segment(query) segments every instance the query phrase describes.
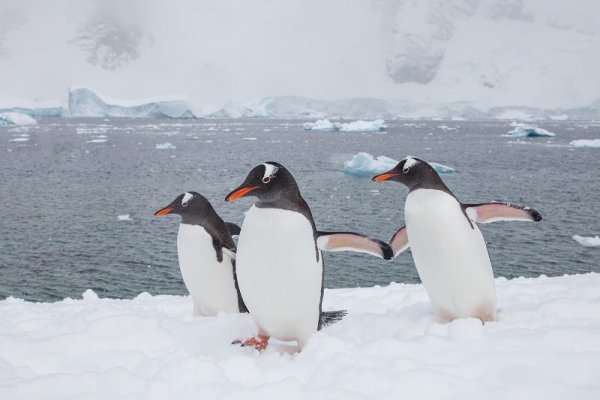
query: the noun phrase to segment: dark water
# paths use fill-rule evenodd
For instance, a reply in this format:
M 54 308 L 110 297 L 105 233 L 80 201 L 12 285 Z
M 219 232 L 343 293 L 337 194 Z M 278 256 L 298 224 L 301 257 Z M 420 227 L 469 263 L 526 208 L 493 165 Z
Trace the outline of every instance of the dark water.
M 500 136 L 511 129 L 506 122 L 422 122 L 388 121 L 387 134 L 303 132 L 300 121 L 276 120 L 211 120 L 190 121 L 49 119 L 30 129 L 0 127 L 0 299 L 8 296 L 47 301 L 79 296 L 89 287 L 103 297 L 130 298 L 144 291 L 156 294 L 179 294 L 186 293 L 179 272 L 176 253 L 177 217 L 154 218 L 153 212 L 169 203 L 177 194 L 193 189 L 207 196 L 225 220 L 240 223 L 252 200 L 224 203 L 224 196 L 241 182 L 252 167 L 266 160 L 279 161 L 292 170 L 321 230 L 355 230 L 387 240 L 403 222 L 403 203 L 408 191 L 398 184 L 373 182 L 342 173 L 343 161 L 360 151 L 400 158 L 408 154 L 454 167 L 461 172 L 443 178 L 463 202 L 505 200 L 532 206 L 544 215 L 541 223 L 496 223 L 482 226 L 496 275 L 508 277 L 569 274 L 600 270 L 600 248 L 584 248 L 571 239 L 572 235 L 592 236 L 600 233 L 599 170 L 600 149 L 568 147 L 571 139 L 600 138 L 600 124 L 587 122 L 553 122 L 540 125 L 556 133 L 556 138 L 516 139 Z M 365 255 L 345 253 L 326 254 L 326 287 L 385 285 L 391 282 L 419 282 L 409 251 L 389 263 Z M 156 144 L 171 142 L 177 149 L 157 150 Z M 117 215 L 129 214 L 131 220 L 118 220 Z M 96 139 L 107 140 L 103 143 L 89 143 Z

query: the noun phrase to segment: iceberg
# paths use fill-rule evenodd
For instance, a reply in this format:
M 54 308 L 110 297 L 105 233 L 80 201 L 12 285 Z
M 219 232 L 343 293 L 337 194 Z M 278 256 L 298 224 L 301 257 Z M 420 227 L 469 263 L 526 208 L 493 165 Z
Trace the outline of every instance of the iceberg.
M 0 301 L 1 394 L 3 399 L 203 399 L 227 398 L 260 399 L 282 398 L 282 393 L 289 393 L 291 398 L 329 399 L 336 398 L 350 400 L 398 397 L 398 393 L 406 393 L 417 399 L 469 399 L 485 397 L 496 399 L 596 399 L 598 391 L 598 369 L 600 365 L 600 273 L 513 279 L 495 278 L 501 316 L 500 321 L 483 325 L 477 319 L 459 319 L 449 323 L 440 323 L 434 319 L 427 294 L 422 284 L 392 284 L 380 287 L 324 289 L 323 310 L 347 309 L 350 317 L 313 335 L 301 354 L 290 354 L 297 348 L 275 340 L 263 353 L 229 344 L 235 339 L 249 337 L 257 332 L 249 314 L 230 314 L 208 318 L 190 316 L 190 296 L 140 294 L 132 299 L 102 298 L 88 288 L 79 299 L 67 299 L 53 303 L 34 303 L 11 297 Z
M 575 140 L 570 142 L 570 145 L 576 147 L 585 147 L 600 148 L 600 139 L 592 139 L 588 140 L 584 139 L 578 139 L 580 140 Z
M 332 131 L 355 132 L 366 132 L 383 131 L 386 127 L 384 119 L 378 119 L 371 121 L 360 120 L 347 123 L 332 122 L 327 119 L 322 119 L 313 123 L 309 122 L 303 124 L 303 129 L 307 131 Z
M 134 101 L 112 100 L 99 95 L 88 88 L 81 87 L 69 89 L 69 109 L 71 117 L 117 117 L 140 118 L 197 118 L 192 104 L 185 99 L 174 97 L 164 97 L 160 98 Z
M 599 236 L 591 237 L 585 237 L 577 235 L 574 235 L 572 238 L 581 245 L 587 247 L 600 247 L 600 238 Z
M 158 149 L 162 150 L 171 149 L 177 149 L 175 148 L 177 147 L 169 142 L 165 142 L 167 143 L 157 144 L 156 143 L 155 148 Z
M 21 126 L 32 125 L 36 125 L 37 121 L 29 115 L 27 114 L 16 112 L 2 112 L 0 115 L 0 125 L 16 125 Z
M 359 152 L 350 160 L 344 162 L 344 172 L 351 175 L 360 176 L 371 176 L 385 172 L 391 169 L 397 165 L 399 161 L 382 155 L 382 156 L 375 157 L 368 153 L 364 152 Z M 440 174 L 451 174 L 457 172 L 454 168 L 441 164 L 433 162 L 427 162 Z
M 63 107 L 61 103 L 57 101 L 50 101 L 36 102 L 28 101 L 20 98 L 0 96 L 0 113 L 16 113 L 25 114 L 33 118 L 56 117 L 61 117 L 63 113 Z
M 528 124 L 514 122 L 510 125 L 516 127 L 507 133 L 513 137 L 554 137 L 555 134 L 537 126 Z

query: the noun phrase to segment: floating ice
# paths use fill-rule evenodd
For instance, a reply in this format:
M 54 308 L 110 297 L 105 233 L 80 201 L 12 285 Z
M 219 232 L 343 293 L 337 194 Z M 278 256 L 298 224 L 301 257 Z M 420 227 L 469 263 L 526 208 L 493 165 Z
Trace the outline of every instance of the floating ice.
M 581 245 L 587 247 L 599 247 L 600 245 L 600 238 L 599 236 L 591 237 L 585 237 L 577 235 L 573 235 L 575 236 L 571 237 Z
M 257 138 L 255 137 L 242 137 L 242 140 L 253 141 L 257 140 Z
M 397 160 L 384 156 L 375 157 L 368 153 L 364 152 L 359 152 L 350 160 L 344 162 L 344 172 L 348 174 L 359 176 L 372 176 L 389 170 L 393 168 L 398 164 Z M 429 163 L 439 174 L 450 174 L 456 172 L 455 169 L 439 163 L 429 162 Z
M 10 139 L 9 142 L 25 142 L 30 140 L 30 138 L 28 137 L 18 137 L 16 138 Z
M 571 145 L 575 147 L 585 147 L 600 148 L 600 139 L 592 139 L 588 140 L 584 139 L 578 139 L 580 140 L 575 140 L 570 142 L 570 146 Z
M 47 101 L 41 102 L 35 101 L 35 102 L 13 97 L 0 96 L 0 113 L 12 112 L 29 115 L 31 117 L 37 118 L 48 117 L 61 117 L 63 113 L 63 109 L 62 104 L 58 101 Z
M 89 143 L 96 143 L 96 144 L 100 143 L 104 143 L 108 140 L 107 139 L 101 138 L 96 138 L 98 139 L 93 139 L 86 142 Z
M 176 149 L 176 146 L 175 146 L 169 142 L 165 142 L 167 143 L 157 144 L 155 145 L 156 149 Z
M 159 98 L 133 101 L 114 100 L 102 97 L 90 89 L 86 88 L 73 88 L 69 90 L 69 108 L 71 116 L 76 117 L 108 117 L 149 118 L 196 118 L 192 104 L 185 99 L 174 97 L 163 97 Z
M 347 123 L 332 122 L 327 119 L 322 119 L 313 123 L 309 122 L 303 124 L 303 129 L 309 131 L 332 131 L 355 132 L 364 132 L 381 131 L 387 128 L 383 119 L 379 119 L 371 121 L 366 121 L 360 120 Z
M 323 329 L 311 337 L 301 354 L 290 355 L 297 347 L 276 341 L 263 353 L 229 344 L 234 340 L 256 334 L 255 325 L 248 314 L 230 314 L 214 318 L 192 317 L 189 296 L 142 294 L 131 300 L 100 298 L 89 289 L 80 300 L 68 299 L 53 303 L 34 303 L 12 298 L 0 301 L 0 390 L 3 399 L 213 399 L 217 398 L 256 399 L 282 398 L 282 392 L 294 399 L 356 399 L 393 398 L 403 393 L 414 399 L 470 399 L 477 398 L 547 400 L 570 399 L 596 399 L 599 387 L 600 349 L 600 274 L 591 273 L 583 275 L 495 280 L 500 310 L 499 322 L 481 324 L 478 320 L 465 319 L 446 324 L 435 321 L 426 291 L 421 284 L 393 284 L 382 287 L 325 290 L 323 304 L 324 310 L 347 309 L 349 315 L 337 324 Z
M 36 125 L 37 121 L 29 115 L 17 112 L 2 112 L 0 115 L 0 125 L 16 125 L 21 126 L 32 125 Z
M 555 134 L 537 126 L 528 124 L 514 122 L 510 124 L 516 128 L 508 132 L 509 135 L 515 137 L 554 137 Z
M 124 214 L 122 215 L 118 215 L 117 218 L 120 221 L 131 221 L 132 219 L 129 214 Z

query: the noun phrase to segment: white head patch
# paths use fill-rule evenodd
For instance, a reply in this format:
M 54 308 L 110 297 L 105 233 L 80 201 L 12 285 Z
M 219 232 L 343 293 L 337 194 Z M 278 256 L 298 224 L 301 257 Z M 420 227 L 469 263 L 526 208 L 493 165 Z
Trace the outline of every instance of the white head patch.
M 195 196 L 187 191 L 184 195 L 184 197 L 182 199 L 182 206 L 187 206 L 187 203 Z
M 269 181 L 277 172 L 279 168 L 277 166 L 267 163 L 262 163 L 265 167 L 265 172 L 263 178 L 262 177 L 264 183 L 264 181 Z
M 403 169 L 404 170 L 408 170 L 414 165 L 418 163 L 418 160 L 415 159 L 410 157 L 408 157 L 405 159 L 405 163 Z

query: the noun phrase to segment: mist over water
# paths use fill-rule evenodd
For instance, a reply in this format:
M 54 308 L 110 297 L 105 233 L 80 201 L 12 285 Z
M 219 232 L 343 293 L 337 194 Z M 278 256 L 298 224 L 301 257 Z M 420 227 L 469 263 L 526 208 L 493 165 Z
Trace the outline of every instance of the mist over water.
M 600 186 L 597 176 L 598 149 L 569 147 L 570 140 L 599 137 L 600 125 L 592 122 L 550 122 L 543 126 L 556 134 L 555 138 L 519 139 L 501 136 L 511 129 L 506 122 L 430 121 L 388 121 L 386 133 L 304 132 L 301 126 L 304 121 L 259 119 L 249 120 L 47 119 L 32 127 L 0 127 L 0 194 L 3 202 L 0 235 L 0 298 L 12 296 L 40 302 L 80 296 L 89 287 L 103 297 L 130 298 L 145 291 L 155 294 L 186 294 L 178 267 L 176 245 L 178 217 L 155 218 L 152 214 L 184 191 L 198 191 L 207 197 L 224 220 L 242 224 L 244 213 L 254 202 L 249 198 L 226 204 L 223 197 L 242 182 L 251 168 L 269 159 L 281 162 L 293 173 L 315 217 L 318 230 L 352 230 L 387 240 L 403 223 L 403 205 L 408 191 L 398 184 L 373 182 L 369 179 L 350 176 L 342 172 L 343 163 L 359 151 L 401 159 L 408 154 L 453 167 L 460 172 L 442 177 L 460 200 L 467 203 L 501 200 L 531 206 L 544 216 L 540 223 L 499 222 L 480 226 L 485 236 L 496 276 L 510 277 L 600 272 L 598 248 L 581 247 L 571 236 L 597 236 Z M 409 250 L 390 263 L 359 253 L 325 253 L 325 287 L 345 287 L 386 285 L 390 282 L 419 282 Z

